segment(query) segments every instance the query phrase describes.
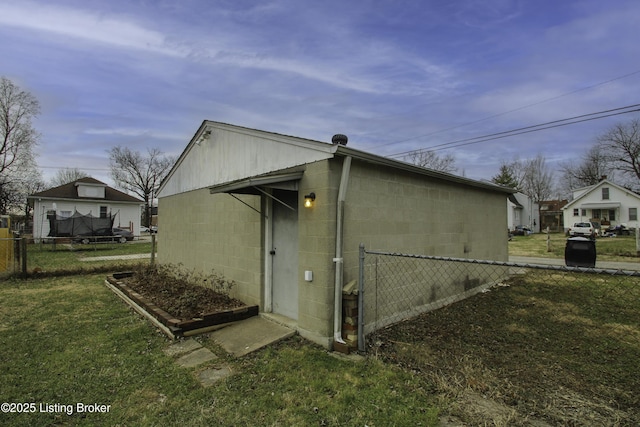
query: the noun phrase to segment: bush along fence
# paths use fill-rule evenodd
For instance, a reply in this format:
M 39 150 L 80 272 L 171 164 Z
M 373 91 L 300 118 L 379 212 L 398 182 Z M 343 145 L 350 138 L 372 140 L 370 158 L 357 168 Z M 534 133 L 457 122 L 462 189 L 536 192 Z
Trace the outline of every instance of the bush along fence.
M 376 331 L 387 326 L 462 300 L 493 287 L 506 286 L 516 282 L 525 283 L 533 281 L 550 285 L 570 282 L 596 284 L 604 302 L 611 293 L 626 293 L 640 301 L 640 271 L 614 270 L 607 269 L 516 263 L 406 254 L 367 250 L 360 244 L 359 263 L 357 336 L 358 350 L 362 352 L 366 350 L 365 340 Z

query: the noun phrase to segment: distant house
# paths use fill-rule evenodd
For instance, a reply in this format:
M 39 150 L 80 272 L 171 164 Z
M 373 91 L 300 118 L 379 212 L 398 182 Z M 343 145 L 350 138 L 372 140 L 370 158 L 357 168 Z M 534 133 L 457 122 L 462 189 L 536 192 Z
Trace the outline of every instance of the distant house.
M 640 207 L 640 195 L 612 182 L 607 179 L 603 179 L 597 184 L 574 190 L 573 195 L 573 200 L 563 207 L 564 231 L 571 227 L 575 222 L 592 221 L 600 223 L 603 228 L 624 224 L 634 228 L 638 227 L 638 211 Z
M 508 229 L 513 231 L 516 226 L 523 226 L 528 228 L 535 232 L 540 231 L 539 224 L 540 224 L 539 215 L 538 204 L 532 201 L 530 197 L 523 193 L 519 192 L 513 194 L 509 194 L 507 200 L 507 207 Z
M 512 191 L 506 188 L 428 169 L 347 147 L 345 139 L 338 136 L 332 144 L 205 120 L 196 132 L 161 185 L 159 192 L 159 237 L 163 243 L 157 258 L 160 263 L 182 264 L 187 268 L 205 272 L 214 269 L 235 282 L 232 294 L 246 303 L 259 305 L 261 312 L 288 318 L 300 334 L 327 347 L 341 334 L 342 285 L 358 278 L 358 252 L 360 242 L 368 248 L 398 252 L 507 261 L 508 257 L 505 199 Z M 464 270 L 466 276 L 450 275 L 451 288 L 462 289 L 469 280 L 469 272 Z
M 564 223 L 564 214 L 563 207 L 568 204 L 568 200 L 549 200 L 539 202 L 540 222 L 540 231 L 545 231 L 548 227 L 550 232 L 562 232 Z
M 50 228 L 48 218 L 52 215 L 59 217 L 70 217 L 76 212 L 97 217 L 115 216 L 114 226 L 128 229 L 137 235 L 140 231 L 140 215 L 143 202 L 137 198 L 112 188 L 100 181 L 90 177 L 85 177 L 73 182 L 30 195 L 27 200 L 33 207 L 33 234 L 34 240 L 49 236 Z

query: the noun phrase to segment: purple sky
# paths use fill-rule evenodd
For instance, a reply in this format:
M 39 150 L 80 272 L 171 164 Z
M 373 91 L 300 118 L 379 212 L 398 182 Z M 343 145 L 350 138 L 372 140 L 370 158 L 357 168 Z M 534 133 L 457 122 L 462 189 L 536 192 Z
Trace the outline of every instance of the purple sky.
M 41 101 L 42 111 L 34 125 L 42 135 L 38 163 L 47 179 L 61 167 L 78 168 L 110 184 L 107 149 L 121 144 L 142 151 L 153 147 L 178 156 L 204 119 L 329 142 L 334 133 L 348 134 L 350 147 L 387 155 L 640 103 L 640 2 L 633 0 L 567 0 L 353 1 L 346 1 L 140 0 L 86 0 L 30 1 L 0 0 L 0 73 L 33 94 Z M 501 162 L 544 155 L 552 168 L 569 159 L 574 159 L 611 125 L 640 117 L 634 113 L 438 151 L 455 156 L 458 173 L 474 179 L 488 179 L 495 175 Z

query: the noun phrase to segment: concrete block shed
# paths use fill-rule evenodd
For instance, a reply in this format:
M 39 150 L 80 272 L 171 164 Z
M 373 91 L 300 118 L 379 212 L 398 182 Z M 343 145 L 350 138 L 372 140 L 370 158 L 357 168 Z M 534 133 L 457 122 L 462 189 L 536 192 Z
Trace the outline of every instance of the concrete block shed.
M 367 248 L 396 252 L 507 261 L 508 257 L 506 196 L 512 191 L 491 184 L 431 170 L 354 149 L 340 143 L 327 143 L 204 120 L 162 184 L 159 193 L 159 243 L 158 262 L 176 264 L 204 272 L 217 271 L 236 283 L 232 295 L 249 304 L 258 304 L 261 311 L 288 317 L 301 335 L 328 348 L 341 333 L 341 292 L 343 284 L 358 278 L 358 247 L 363 242 Z M 305 196 L 311 196 L 310 206 L 305 206 Z

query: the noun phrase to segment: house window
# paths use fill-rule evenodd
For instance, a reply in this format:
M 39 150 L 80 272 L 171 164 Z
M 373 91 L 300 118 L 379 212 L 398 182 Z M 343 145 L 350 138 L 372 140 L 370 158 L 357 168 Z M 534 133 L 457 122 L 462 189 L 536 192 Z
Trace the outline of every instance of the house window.
M 580 209 L 577 208 L 573 209 L 573 216 L 579 216 L 579 210 Z
M 592 217 L 593 219 L 597 219 L 601 218 L 601 210 L 599 209 L 593 209 L 592 212 Z
M 615 216 L 616 211 L 614 210 L 609 210 L 608 213 L 609 217 L 609 221 L 615 221 L 616 219 L 616 214 Z
M 63 211 L 61 210 L 59 214 L 60 217 L 64 218 L 68 218 L 72 216 L 72 211 Z
M 107 218 L 107 212 L 108 207 L 106 206 L 100 206 L 100 218 Z
M 586 216 L 587 215 L 587 211 L 586 209 L 582 209 L 582 213 L 581 214 L 582 216 Z
M 605 200 L 609 200 L 609 188 L 605 187 L 603 188 L 602 189 L 602 199 Z
M 629 208 L 629 220 L 632 221 L 637 221 L 638 217 L 637 216 L 637 208 Z

